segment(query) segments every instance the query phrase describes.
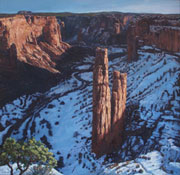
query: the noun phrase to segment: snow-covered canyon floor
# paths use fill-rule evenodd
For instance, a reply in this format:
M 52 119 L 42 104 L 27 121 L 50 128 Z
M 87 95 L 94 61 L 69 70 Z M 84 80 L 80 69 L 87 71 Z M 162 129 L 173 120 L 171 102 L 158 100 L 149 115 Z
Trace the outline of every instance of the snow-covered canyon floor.
M 126 49 L 109 47 L 109 68 L 110 78 L 112 81 L 112 74 L 113 70 L 118 70 L 121 72 L 127 72 L 127 101 L 126 122 L 124 134 L 124 143 L 121 150 L 117 153 L 97 159 L 91 151 L 92 109 L 92 75 L 94 57 L 87 57 L 80 61 L 76 62 L 73 66 L 74 71 L 71 77 L 60 83 L 45 93 L 38 93 L 22 96 L 0 109 L 0 143 L 7 137 L 11 136 L 17 139 L 34 137 L 39 140 L 45 143 L 55 155 L 58 162 L 58 170 L 65 175 L 98 175 L 109 174 L 132 175 L 136 174 L 149 175 L 159 175 L 172 174 L 177 175 L 180 171 L 180 91 L 179 86 L 180 78 L 180 65 L 179 54 L 171 54 L 149 46 L 145 46 L 140 48 L 138 52 L 139 57 L 138 61 L 129 63 L 127 61 Z

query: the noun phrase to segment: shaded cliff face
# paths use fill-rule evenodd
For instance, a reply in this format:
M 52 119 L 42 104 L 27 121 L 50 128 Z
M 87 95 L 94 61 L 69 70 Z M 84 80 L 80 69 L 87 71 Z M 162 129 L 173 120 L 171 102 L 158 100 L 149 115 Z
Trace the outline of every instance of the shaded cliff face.
M 70 46 L 67 44 L 62 42 L 60 28 L 55 17 L 45 17 L 31 16 L 15 15 L 17 16 L 6 18 L 0 18 L 0 46 L 1 56 L 0 54 L 1 65 L 6 64 L 10 58 L 9 50 L 13 44 L 17 51 L 17 59 L 22 62 L 41 68 L 45 69 L 51 72 L 57 73 L 58 72 L 55 68 L 56 63 L 55 62 L 58 56 L 62 54 Z
M 0 105 L 2 104 L 10 98 L 11 99 L 15 98 L 15 97 L 24 93 L 37 91 L 49 87 L 57 81 L 57 75 L 60 71 L 56 69 L 56 65 L 61 56 L 70 46 L 66 43 L 62 42 L 60 28 L 55 17 L 49 17 L 29 16 L 17 15 L 13 17 L 4 18 L 0 18 L 0 100 Z
M 137 61 L 138 57 L 138 38 L 139 40 L 138 36 L 135 35 L 134 27 L 129 27 L 127 33 L 127 41 L 128 55 L 128 59 L 129 63 L 131 61 Z
M 135 15 L 129 14 L 116 13 L 98 14 L 99 13 L 92 15 L 78 15 L 63 17 L 59 18 L 65 23 L 65 27 L 63 32 L 64 34 L 63 36 L 65 40 L 70 42 L 73 43 L 83 42 L 87 44 L 101 44 L 105 45 L 114 44 L 118 44 L 125 43 L 126 41 L 126 33 L 127 27 L 130 21 L 132 21 Z
M 155 17 L 147 16 L 141 16 L 137 21 L 130 25 L 127 31 L 127 35 L 128 53 L 128 60 L 137 60 L 137 53 L 138 45 L 140 46 L 145 44 L 148 45 L 154 45 L 159 48 L 171 52 L 179 52 L 180 50 L 180 22 L 178 19 L 169 17 L 164 15 L 165 16 L 153 16 Z M 141 41 L 141 44 L 138 44 L 138 41 Z

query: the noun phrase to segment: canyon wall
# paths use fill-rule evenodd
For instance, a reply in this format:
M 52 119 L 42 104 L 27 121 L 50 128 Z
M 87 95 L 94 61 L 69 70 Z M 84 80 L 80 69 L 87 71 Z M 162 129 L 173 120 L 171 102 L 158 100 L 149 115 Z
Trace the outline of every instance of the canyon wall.
M 134 27 L 130 27 L 128 28 L 127 37 L 127 41 L 128 55 L 128 59 L 129 63 L 131 61 L 136 61 L 138 58 L 138 36 L 135 35 Z
M 57 62 L 61 59 L 61 55 L 65 53 L 70 47 L 68 44 L 63 42 L 62 40 L 60 28 L 58 23 L 56 17 L 44 17 L 28 15 L 16 15 L 16 16 L 0 18 L 0 106 L 6 102 L 15 98 L 20 95 L 24 93 L 32 93 L 32 92 L 48 88 L 57 81 L 57 76 L 59 76 L 60 71 L 56 67 Z
M 137 60 L 137 56 L 138 42 L 141 41 L 143 45 L 153 45 L 158 48 L 171 52 L 180 52 L 180 23 L 178 19 L 170 17 L 171 16 L 160 16 L 156 15 L 158 16 L 142 16 L 138 18 L 135 22 L 130 25 L 127 31 L 127 35 L 128 53 L 128 60 L 130 61 Z
M 1 66 L 11 62 L 10 59 L 9 50 L 13 44 L 17 51 L 17 59 L 22 62 L 38 67 L 45 69 L 51 72 L 57 73 L 59 71 L 55 69 L 56 62 L 55 60 L 64 52 L 69 48 L 69 45 L 63 42 L 62 43 L 60 27 L 55 17 L 46 17 L 17 15 L 13 17 L 4 18 L 0 18 L 0 51 L 1 53 L 0 58 L 0 62 Z
M 92 140 L 92 150 L 96 155 L 98 157 L 102 155 L 119 149 L 122 143 L 123 131 L 123 125 L 125 108 L 126 100 L 127 75 L 128 74 L 123 74 L 117 71 L 114 71 L 113 81 L 112 98 L 111 97 L 109 85 L 108 66 L 108 58 L 107 49 L 97 48 L 96 51 L 96 56 L 94 68 L 93 73 L 93 117 Z
M 135 16 L 131 14 L 115 13 L 97 13 L 91 14 L 82 14 L 77 15 L 75 14 L 70 16 L 58 17 L 61 21 L 64 21 L 65 25 L 64 32 L 63 30 L 64 35 L 63 36 L 66 41 L 75 44 L 83 43 L 88 45 L 97 44 L 108 45 L 113 44 L 117 44 L 126 43 L 126 33 L 127 27 L 130 21 L 132 21 L 134 17 Z
M 113 12 L 115 13 L 102 13 L 78 14 L 73 14 L 69 16 L 57 17 L 62 20 L 59 21 L 64 21 L 65 27 L 63 30 L 63 38 L 68 42 L 73 44 L 92 45 L 99 45 L 97 44 L 106 45 L 115 45 L 128 44 L 128 61 L 136 61 L 138 58 L 138 53 L 137 51 L 140 45 L 154 45 L 158 48 L 163 49 L 167 51 L 174 52 L 180 52 L 180 23 L 177 15 L 173 15 L 141 14 L 127 14 L 119 13 Z

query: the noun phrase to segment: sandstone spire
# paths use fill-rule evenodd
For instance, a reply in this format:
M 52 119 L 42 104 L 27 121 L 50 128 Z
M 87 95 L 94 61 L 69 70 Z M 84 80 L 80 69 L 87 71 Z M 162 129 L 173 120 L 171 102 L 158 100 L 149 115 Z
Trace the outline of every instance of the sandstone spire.
M 124 116 L 126 100 L 126 96 L 127 78 L 127 74 L 125 73 L 121 73 L 117 71 L 114 71 L 113 76 L 113 82 L 112 95 L 112 99 L 111 103 L 112 109 L 111 113 L 112 125 L 111 124 L 112 130 L 112 148 L 117 150 L 122 143 L 122 136 L 123 128 Z
M 108 69 L 108 64 L 107 49 L 105 49 L 97 48 L 96 52 L 96 56 L 94 69 L 93 76 L 93 122 L 92 143 L 92 151 L 96 153 L 97 157 L 107 151 L 107 146 L 110 146 L 106 143 L 109 142 L 108 135 L 110 131 L 111 119 L 111 101 L 109 84 Z
M 125 106 L 126 100 L 127 74 L 121 74 L 117 71 L 114 72 L 113 86 L 112 97 L 112 102 L 111 99 L 110 90 L 109 86 L 108 67 L 108 62 L 107 49 L 96 48 L 96 56 L 93 74 L 93 115 L 92 146 L 92 150 L 98 157 L 106 153 L 109 153 L 116 149 L 120 147 L 122 143 L 122 137 L 123 125 Z
M 128 50 L 128 61 L 136 61 L 138 58 L 137 49 L 138 51 L 138 36 L 134 36 L 134 29 L 135 31 L 134 27 L 129 27 L 128 32 L 127 38 Z

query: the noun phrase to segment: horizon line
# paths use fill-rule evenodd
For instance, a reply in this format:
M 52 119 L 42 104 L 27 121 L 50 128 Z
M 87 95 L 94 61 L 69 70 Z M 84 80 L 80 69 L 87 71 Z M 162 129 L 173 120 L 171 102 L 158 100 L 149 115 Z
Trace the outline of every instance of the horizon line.
M 122 13 L 127 14 L 125 13 L 130 14 L 150 14 L 165 15 L 179 15 L 180 13 L 164 13 L 156 12 L 158 13 L 154 12 L 130 12 L 114 11 L 109 11 L 111 10 L 107 11 L 109 10 L 105 11 L 103 10 L 95 11 L 79 12 L 63 11 L 63 12 L 47 11 L 38 11 L 24 10 L 20 10 L 16 12 L 0 12 L 0 14 L 5 14 L 9 15 L 7 14 L 11 15 L 9 14 L 13 15 L 18 14 L 18 12 L 24 11 L 28 12 L 28 11 L 32 13 L 32 14 L 41 13 L 57 14 L 58 12 L 58 14 L 63 13 L 78 14 L 83 14 L 98 13 Z

